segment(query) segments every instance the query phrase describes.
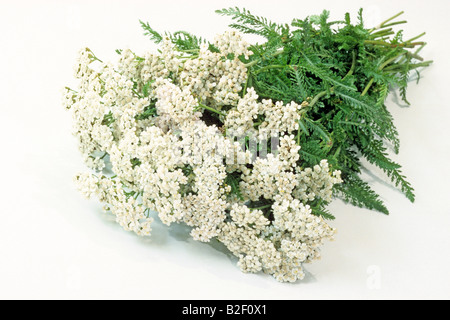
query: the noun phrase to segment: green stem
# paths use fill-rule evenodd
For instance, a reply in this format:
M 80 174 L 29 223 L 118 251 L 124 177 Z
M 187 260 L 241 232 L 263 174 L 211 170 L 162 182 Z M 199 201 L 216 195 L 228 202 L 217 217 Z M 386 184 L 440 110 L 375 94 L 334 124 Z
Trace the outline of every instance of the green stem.
M 134 89 L 132 89 L 132 91 L 138 98 L 142 98 L 142 96 Z
M 70 88 L 66 86 L 65 89 L 69 91 L 71 91 L 77 94 L 79 93 L 77 91 Z
M 189 61 L 187 60 L 195 59 L 199 57 L 199 55 L 191 55 L 193 56 L 184 57 L 186 56 L 178 57 L 182 62 Z
M 251 75 L 249 72 L 247 75 L 246 83 L 245 81 L 244 87 L 242 91 L 242 97 L 244 97 L 247 91 L 247 89 L 250 79 Z
M 420 56 L 417 54 L 425 47 L 426 43 L 425 43 L 420 46 L 420 47 L 416 49 L 416 51 L 412 53 L 408 51 L 407 51 L 405 56 L 399 60 L 398 64 L 403 64 L 406 60 L 407 62 L 408 57 L 410 57 L 416 59 L 420 61 L 421 61 L 425 60 Z
M 422 58 L 415 53 L 411 53 L 405 50 L 405 51 L 392 58 L 389 59 L 379 66 L 378 70 L 383 70 L 386 66 L 398 59 L 400 57 L 404 55 L 409 55 L 414 58 L 416 58 L 419 60 L 423 60 Z M 361 94 L 361 96 L 363 96 L 367 93 L 374 81 L 374 78 L 371 78 L 369 82 L 366 86 Z M 416 37 L 409 40 L 410 41 L 417 39 L 420 35 Z M 409 70 L 414 69 L 409 67 L 411 66 L 409 65 L 407 66 Z M 398 44 L 406 46 L 407 45 L 406 41 L 404 44 Z M 419 43 L 411 43 L 407 42 L 411 45 L 415 44 L 414 45 Z M 372 41 L 378 43 L 382 44 L 381 42 L 377 41 Z M 391 70 L 393 69 L 388 67 L 386 70 Z M 383 45 L 386 45 L 384 44 L 391 45 L 387 43 L 383 43 Z M 425 65 L 426 66 L 430 65 L 429 64 L 429 63 Z M 424 43 L 422 43 L 422 47 L 421 48 L 423 47 Z
M 378 70 L 382 70 L 383 69 L 389 64 L 397 59 L 401 56 L 407 52 L 405 51 L 394 57 L 389 59 L 379 66 Z M 366 86 L 365 88 L 361 94 L 361 96 L 363 96 L 367 93 L 374 81 L 374 78 L 372 78 Z
M 389 59 L 382 64 L 380 65 L 378 69 L 381 70 L 389 64 L 394 61 L 400 57 L 404 54 L 407 53 L 405 52 L 407 51 L 403 52 L 394 57 Z
M 425 47 L 426 43 L 427 42 L 424 43 L 418 48 L 417 49 L 413 54 L 416 55 Z
M 426 67 L 432 64 L 433 62 L 433 60 L 428 60 L 430 61 L 425 61 L 420 63 L 414 64 L 404 65 L 409 69 L 407 70 L 412 70 L 421 67 Z M 402 65 L 392 65 L 394 66 L 386 67 L 385 70 L 388 71 L 395 71 L 396 69 L 400 69 L 404 66 Z
M 343 79 L 343 80 L 352 75 L 355 69 L 356 65 L 356 55 L 355 51 L 352 51 L 352 64 L 350 69 Z
M 261 72 L 269 69 L 281 68 L 292 67 L 289 65 L 269 65 L 267 66 L 266 66 L 256 71 L 255 70 L 255 74 L 257 74 Z
M 252 66 L 255 65 L 264 59 L 264 57 L 262 57 L 262 58 L 254 60 L 244 65 L 247 69 L 248 68 Z M 283 53 L 284 51 L 282 50 L 280 50 L 276 52 L 271 56 L 274 57 L 275 57 Z
M 408 51 L 406 52 L 406 56 L 416 59 L 420 61 L 421 61 L 425 60 L 420 56 L 415 53 L 412 53 Z
M 199 107 L 207 110 L 220 115 L 224 117 L 226 117 L 226 114 L 221 112 L 220 111 L 207 106 L 200 103 L 199 102 L 198 107 Z
M 381 23 L 380 24 L 379 26 L 375 27 L 368 31 L 370 32 L 370 33 L 374 31 L 375 30 L 381 29 L 385 27 L 386 27 L 386 23 L 389 23 L 387 22 L 391 21 L 404 13 L 404 11 L 402 11 L 398 13 L 390 18 L 386 20 Z
M 367 93 L 374 81 L 374 78 L 371 78 L 369 82 L 366 86 L 362 93 L 361 92 L 361 96 L 363 96 Z
M 387 24 L 382 27 L 389 27 L 395 25 L 407 23 L 407 21 L 405 20 L 401 21 L 400 21 Z
M 341 150 L 341 146 L 339 145 L 335 153 L 334 154 L 335 159 L 339 154 Z
M 412 38 L 404 42 L 407 43 L 408 43 L 418 39 L 419 38 L 425 35 L 426 33 L 427 32 L 423 32 L 423 33 L 418 35 L 418 36 Z
M 104 63 L 103 62 L 102 60 L 98 58 L 94 55 L 94 57 L 93 55 L 94 60 L 99 61 L 100 63 Z
M 381 29 L 376 32 L 375 32 L 370 35 L 375 36 L 377 36 L 375 35 L 385 33 L 393 31 L 392 28 L 387 28 L 389 29 Z
M 374 39 L 382 37 L 380 38 L 384 39 L 384 37 L 385 37 L 396 33 L 392 31 L 390 31 L 386 32 L 374 33 L 372 38 Z
M 195 52 L 199 52 L 200 49 L 191 49 L 183 50 L 179 49 L 176 51 L 187 53 Z
M 414 42 L 402 43 L 394 44 L 383 41 L 375 40 L 365 40 L 364 42 L 365 44 L 380 45 L 389 47 L 393 48 L 398 47 L 412 48 L 417 45 L 422 45 L 425 43 L 423 42 Z
M 319 99 L 326 95 L 329 92 L 326 90 L 324 91 L 323 91 L 317 94 L 309 104 L 308 106 L 311 108 L 313 106 L 317 103 Z M 331 91 L 334 88 L 330 88 Z
M 270 204 L 266 205 L 254 208 L 248 208 L 251 210 L 259 210 L 271 207 L 273 204 Z
M 87 49 L 90 53 L 91 54 L 93 59 L 100 62 L 101 63 L 102 63 L 104 62 L 97 57 L 96 56 L 91 49 L 87 48 Z

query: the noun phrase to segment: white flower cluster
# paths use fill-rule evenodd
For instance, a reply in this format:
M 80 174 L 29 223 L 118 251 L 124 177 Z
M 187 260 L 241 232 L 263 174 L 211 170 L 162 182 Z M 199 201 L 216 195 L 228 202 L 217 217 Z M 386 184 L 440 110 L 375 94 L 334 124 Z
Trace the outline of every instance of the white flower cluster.
M 88 48 L 81 50 L 74 74 L 80 81 L 77 90 L 67 89 L 64 94 L 64 106 L 73 111 L 74 133 L 78 140 L 80 150 L 87 165 L 97 172 L 78 174 L 75 179 L 81 192 L 87 197 L 97 196 L 105 205 L 105 209 L 111 212 L 122 227 L 141 235 L 150 235 L 154 212 L 164 224 L 183 223 L 192 227 L 191 234 L 194 239 L 207 242 L 215 237 L 239 258 L 238 266 L 245 272 L 265 271 L 280 281 L 295 281 L 304 277 L 303 264 L 319 258 L 319 248 L 324 240 L 333 238 L 334 230 L 320 217 L 315 215 L 311 204 L 317 199 L 330 201 L 334 184 L 341 182 L 339 171 L 332 171 L 326 160 L 312 168 L 301 168 L 296 137 L 299 128 L 300 110 L 305 104 L 289 103 L 260 99 L 253 88 L 243 90 L 247 77 L 247 70 L 241 59 L 250 57 L 249 46 L 237 32 L 228 32 L 215 38 L 214 46 L 219 52 L 204 44 L 188 53 L 179 49 L 167 38 L 163 40 L 159 53 L 148 52 L 140 58 L 130 50 L 121 50 L 118 63 L 102 63 Z M 255 137 L 259 144 L 269 137 L 279 137 L 279 145 L 266 154 L 243 148 L 241 143 L 234 140 L 236 136 Z
M 255 127 L 258 126 L 257 136 L 259 140 L 264 140 L 271 136 L 277 136 L 281 133 L 286 133 L 290 134 L 298 129 L 300 117 L 299 111 L 304 104 L 300 105 L 294 102 L 285 105 L 280 101 L 274 102 L 269 99 L 264 99 L 259 103 L 258 96 L 253 88 L 249 88 L 243 98 L 239 100 L 237 106 L 229 111 L 225 120 L 225 125 L 230 132 L 237 136 L 252 133 L 256 133 Z M 258 121 L 259 118 L 263 120 Z
M 342 183 L 342 180 L 340 176 L 340 171 L 336 170 L 330 176 L 328 163 L 326 160 L 322 160 L 319 165 L 316 165 L 312 168 L 307 168 L 302 171 L 297 171 L 297 179 L 299 183 L 297 187 L 293 192 L 296 197 L 305 202 L 320 198 L 327 202 L 331 201 L 332 197 L 332 191 L 333 185 Z
M 108 204 L 105 208 L 107 210 L 111 210 L 115 216 L 118 223 L 127 231 L 133 231 L 139 235 L 149 235 L 151 231 L 151 223 L 154 219 L 146 214 L 146 208 L 133 197 L 130 197 L 117 180 L 111 179 L 103 175 L 99 178 L 91 174 L 84 173 L 76 176 L 74 180 L 78 184 L 83 195 L 89 198 L 95 195 L 98 196 L 99 200 Z
M 199 50 L 198 58 L 194 59 L 190 59 L 184 63 L 183 69 L 180 73 L 180 85 L 187 88 L 202 101 L 215 107 L 220 107 L 224 105 L 235 105 L 239 99 L 239 93 L 242 89 L 242 84 L 247 80 L 247 70 L 244 64 L 236 57 L 233 59 L 228 59 L 220 53 L 213 52 L 208 49 L 208 45 L 202 44 Z

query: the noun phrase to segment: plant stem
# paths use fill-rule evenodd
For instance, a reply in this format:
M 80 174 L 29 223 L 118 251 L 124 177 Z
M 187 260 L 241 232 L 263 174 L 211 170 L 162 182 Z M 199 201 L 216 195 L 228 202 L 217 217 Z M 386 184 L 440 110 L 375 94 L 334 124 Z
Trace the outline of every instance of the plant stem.
M 138 98 L 142 98 L 142 96 L 134 89 L 132 89 L 132 91 Z
M 92 56 L 93 60 L 96 61 L 100 61 L 98 62 L 102 63 L 104 62 L 97 57 L 96 56 L 91 49 L 87 48 L 87 52 L 88 50 Z
M 374 78 L 371 78 L 369 82 L 366 86 L 362 93 L 361 92 L 361 96 L 363 96 L 367 93 L 374 81 Z
M 426 43 L 427 42 L 424 43 L 418 48 L 417 49 L 413 54 L 416 55 L 425 47 Z
M 346 75 L 344 76 L 343 80 L 352 75 L 355 69 L 356 63 L 356 55 L 355 51 L 352 51 L 352 64 L 350 69 Z
M 426 33 L 427 32 L 423 32 L 423 33 L 418 35 L 418 36 L 412 38 L 404 42 L 407 43 L 408 43 L 418 39 L 419 38 L 425 35 Z
M 181 60 L 182 61 L 184 62 L 191 59 L 195 59 L 198 58 L 199 55 L 193 55 L 191 56 L 186 57 L 186 56 L 179 57 Z
M 242 97 L 244 97 L 247 91 L 247 89 L 250 77 L 250 74 L 247 74 L 247 78 L 242 91 Z
M 200 103 L 199 102 L 198 107 L 199 107 L 207 110 L 220 115 L 224 117 L 226 117 L 226 114 L 223 113 L 218 110 L 212 108 L 207 106 Z
M 401 64 L 408 60 L 406 59 L 409 57 L 416 59 L 420 61 L 421 61 L 425 60 L 420 56 L 417 54 L 425 47 L 426 43 L 423 43 L 420 47 L 416 49 L 416 51 L 412 53 L 408 51 L 407 50 L 406 55 L 399 60 L 398 64 Z
M 374 31 L 375 30 L 376 30 L 386 27 L 386 23 L 387 23 L 392 20 L 396 18 L 405 12 L 403 11 L 400 12 L 390 18 L 386 20 L 381 23 L 376 27 L 375 27 L 368 31 L 370 32 L 370 33 Z
M 263 60 L 263 56 L 262 58 L 254 60 L 244 65 L 247 68 L 251 67 L 251 66 L 255 65 L 262 60 Z M 276 52 L 271 56 L 274 57 L 283 53 L 284 51 L 282 50 L 280 50 Z
M 426 67 L 433 63 L 433 60 L 429 60 L 420 63 L 407 65 L 408 70 L 412 70 L 421 67 Z M 393 71 L 402 67 L 402 65 L 394 65 L 392 66 L 386 67 L 385 70 L 389 71 Z
M 177 49 L 177 51 L 182 52 L 188 53 L 195 52 L 199 52 L 200 49 L 191 49 L 185 50 Z
M 254 208 L 248 208 L 251 210 L 259 210 L 271 207 L 273 204 L 270 204 L 266 205 Z
M 389 27 L 395 25 L 407 23 L 407 21 L 405 20 L 401 21 L 400 21 L 387 24 L 382 27 Z
M 395 48 L 395 47 L 399 47 L 412 48 L 417 45 L 422 45 L 425 43 L 423 42 L 414 42 L 402 43 L 394 44 L 378 40 L 365 40 L 364 43 L 367 44 L 380 45 Z
M 389 59 L 382 64 L 380 65 L 378 69 L 381 70 L 389 64 L 394 61 L 398 58 L 402 56 L 402 55 L 406 53 L 406 52 L 407 51 L 403 52 L 394 57 Z
M 394 57 L 389 59 L 379 66 L 378 70 L 382 70 L 383 69 L 389 64 L 397 59 L 406 53 L 406 51 L 405 51 Z M 361 94 L 361 96 L 363 96 L 367 93 L 374 81 L 374 78 L 371 78 L 369 82 L 366 86 Z
M 70 88 L 66 86 L 65 89 L 68 89 L 66 90 L 71 91 L 77 94 L 79 93 L 77 91 Z
M 371 34 L 373 36 L 377 36 L 379 34 L 387 33 L 392 31 L 392 28 L 387 28 L 389 29 L 381 29 L 378 31 Z
M 416 59 L 420 61 L 421 61 L 425 60 L 420 56 L 415 53 L 412 53 L 407 51 L 406 54 L 406 56 L 408 56 L 412 58 Z M 402 60 L 403 62 L 403 59 Z
M 317 94 L 309 104 L 309 106 L 310 108 L 316 104 L 321 97 L 325 96 L 328 92 L 329 91 L 325 90 Z M 330 88 L 331 91 L 334 88 Z
M 378 33 L 374 33 L 373 35 L 373 39 L 375 39 L 381 37 L 382 37 L 382 39 L 387 36 L 390 35 L 394 34 L 394 32 L 393 31 L 381 32 L 381 31 Z
M 266 66 L 256 71 L 255 74 L 257 74 L 261 72 L 269 69 L 281 68 L 292 67 L 289 65 L 270 65 Z

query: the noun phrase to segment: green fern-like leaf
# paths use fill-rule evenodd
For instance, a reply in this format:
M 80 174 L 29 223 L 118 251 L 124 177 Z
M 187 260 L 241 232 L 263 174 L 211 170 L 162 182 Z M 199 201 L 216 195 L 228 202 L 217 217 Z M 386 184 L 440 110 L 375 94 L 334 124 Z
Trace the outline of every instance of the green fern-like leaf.
M 410 201 L 414 202 L 415 199 L 414 190 L 411 185 L 406 179 L 406 177 L 402 174 L 400 170 L 401 166 L 393 161 L 389 159 L 387 153 L 382 141 L 374 139 L 369 139 L 363 135 L 361 135 L 362 140 L 361 140 L 363 144 L 359 145 L 361 151 L 368 161 L 382 169 L 391 179 L 395 186 L 399 186 L 401 190 Z
M 216 10 L 216 14 L 217 13 L 224 16 L 229 16 L 238 23 L 229 24 L 231 25 L 229 26 L 244 33 L 250 34 L 254 34 L 262 36 L 268 39 L 274 37 L 278 37 L 283 34 L 288 32 L 289 28 L 287 25 L 280 25 L 272 22 L 266 18 L 257 16 L 251 14 L 249 10 L 234 7 L 228 9 Z
M 144 22 L 140 20 L 141 27 L 145 30 L 144 35 L 145 35 L 149 36 L 152 41 L 157 44 L 161 42 L 163 39 L 162 35 L 153 29 L 148 23 L 144 23 Z
M 357 175 L 352 173 L 344 176 L 345 183 L 335 186 L 335 191 L 338 197 L 342 199 L 343 201 L 362 208 L 368 208 L 366 209 L 376 210 L 385 214 L 389 214 L 388 210 L 382 201 L 376 193 L 370 187 L 367 182 L 360 179 Z

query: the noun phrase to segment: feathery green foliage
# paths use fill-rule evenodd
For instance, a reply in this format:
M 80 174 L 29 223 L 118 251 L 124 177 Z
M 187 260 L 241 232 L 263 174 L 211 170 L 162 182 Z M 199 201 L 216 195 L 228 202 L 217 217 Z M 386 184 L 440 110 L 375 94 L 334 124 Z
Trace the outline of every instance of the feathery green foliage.
M 414 201 L 414 190 L 401 171 L 401 166 L 388 158 L 387 146 L 391 145 L 396 154 L 399 150 L 399 138 L 392 117 L 385 104 L 386 97 L 391 90 L 398 89 L 403 100 L 407 105 L 406 91 L 411 70 L 430 65 L 432 61 L 424 61 L 418 54 L 425 42 L 413 42 L 423 34 L 406 41 L 402 39 L 402 31 L 394 32 L 391 26 L 407 22 L 403 21 L 393 22 L 401 13 L 381 23 L 377 28 L 365 29 L 361 9 L 356 24 L 352 24 L 348 12 L 343 21 L 329 21 L 329 11 L 323 11 L 322 15 L 308 17 L 302 20 L 294 19 L 290 25 L 274 23 L 264 18 L 255 16 L 245 9 L 231 8 L 216 11 L 220 15 L 230 16 L 234 22 L 229 26 L 242 32 L 263 36 L 266 41 L 251 48 L 254 53 L 249 64 L 249 81 L 261 97 L 285 101 L 310 102 L 303 112 L 297 139 L 301 146 L 300 153 L 302 166 L 312 166 L 325 158 L 336 168 L 342 170 L 344 183 L 336 188 L 336 195 L 345 201 L 358 206 L 376 210 L 387 214 L 388 210 L 379 197 L 359 176 L 361 166 L 360 157 L 381 168 L 392 181 L 406 196 L 409 200 Z
M 151 26 L 147 23 L 140 21 L 141 27 L 145 30 L 144 35 L 149 36 L 152 41 L 157 44 L 162 43 L 164 36 L 170 39 L 172 43 L 176 45 L 178 49 L 182 51 L 185 50 L 194 50 L 200 48 L 201 44 L 206 42 L 205 40 L 190 33 L 185 31 L 177 31 L 173 33 L 167 32 L 163 34 L 160 33 L 151 28 Z
M 433 61 L 426 61 L 418 54 L 426 43 L 417 41 L 423 34 L 408 40 L 403 40 L 403 31 L 393 31 L 392 26 L 402 24 L 407 21 L 394 21 L 402 12 L 370 29 L 364 26 L 362 9 L 358 12 L 356 24 L 352 24 L 349 12 L 342 21 L 329 21 L 329 12 L 325 10 L 322 14 L 294 20 L 289 24 L 279 24 L 236 7 L 216 11 L 219 15 L 232 17 L 230 27 L 244 33 L 264 37 L 264 43 L 251 45 L 252 56 L 247 60 L 242 60 L 248 68 L 248 79 L 245 88 L 253 87 L 261 99 L 269 99 L 286 102 L 309 103 L 302 109 L 296 138 L 300 147 L 300 166 L 310 168 L 326 158 L 333 167 L 342 171 L 343 184 L 335 186 L 335 195 L 349 203 L 388 214 L 388 210 L 380 198 L 360 176 L 362 164 L 359 158 L 364 157 L 370 163 L 382 169 L 392 181 L 406 196 L 409 200 L 414 201 L 414 190 L 401 171 L 401 166 L 389 158 L 388 147 L 399 153 L 399 136 L 392 117 L 384 102 L 391 90 L 398 90 L 403 101 L 407 104 L 406 91 L 411 72 L 430 65 Z M 158 43 L 167 36 L 182 53 L 194 55 L 205 40 L 183 31 L 161 34 L 152 29 L 148 24 L 141 21 L 142 26 L 152 41 Z M 335 218 L 325 210 L 323 202 L 310 203 L 314 214 L 330 219 Z M 240 197 L 239 177 L 229 177 L 233 195 Z M 209 44 L 210 51 L 218 50 Z

